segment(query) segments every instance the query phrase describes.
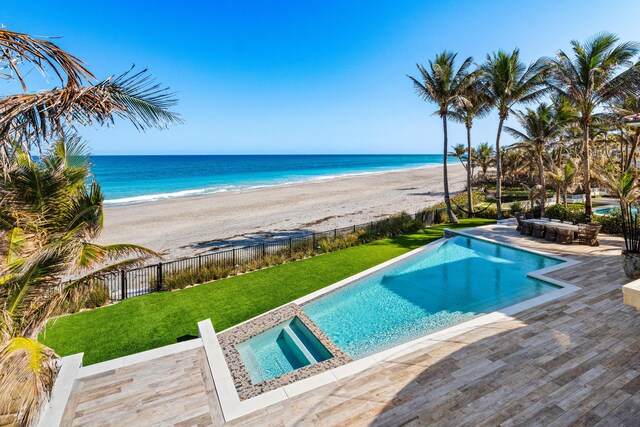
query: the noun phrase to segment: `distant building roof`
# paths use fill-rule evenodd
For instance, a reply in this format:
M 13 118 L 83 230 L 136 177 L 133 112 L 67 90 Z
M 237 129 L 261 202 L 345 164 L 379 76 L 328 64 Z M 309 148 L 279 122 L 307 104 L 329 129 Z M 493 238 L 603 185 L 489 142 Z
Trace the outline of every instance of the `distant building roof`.
M 634 115 L 629 115 L 622 118 L 623 122 L 628 125 L 633 126 L 640 126 L 640 114 L 632 114 Z

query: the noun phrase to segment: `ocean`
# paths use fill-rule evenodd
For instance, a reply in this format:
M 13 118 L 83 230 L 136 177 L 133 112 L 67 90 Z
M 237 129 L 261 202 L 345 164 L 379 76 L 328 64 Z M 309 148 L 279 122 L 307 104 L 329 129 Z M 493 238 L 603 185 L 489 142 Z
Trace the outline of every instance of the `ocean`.
M 105 204 L 128 204 L 241 189 L 332 178 L 340 176 L 441 165 L 442 155 L 427 155 L 175 155 L 115 156 L 91 156 L 92 171 L 105 193 Z

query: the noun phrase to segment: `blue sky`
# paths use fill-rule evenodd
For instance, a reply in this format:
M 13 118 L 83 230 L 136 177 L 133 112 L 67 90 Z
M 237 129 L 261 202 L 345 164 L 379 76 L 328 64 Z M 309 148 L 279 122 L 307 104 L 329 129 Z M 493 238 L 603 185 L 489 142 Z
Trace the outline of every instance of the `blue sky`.
M 602 1 L 462 1 L 452 2 L 430 1 L 316 1 L 195 1 L 185 2 L 117 0 L 99 3 L 34 1 L 3 2 L 0 20 L 8 29 L 35 34 L 63 36 L 57 43 L 86 61 L 100 79 L 126 70 L 132 65 L 149 68 L 158 81 L 171 87 L 180 100 L 176 110 L 182 114 L 186 124 L 163 131 L 138 132 L 124 121 L 111 128 L 82 130 L 95 154 L 365 153 L 440 153 L 442 132 L 440 119 L 431 115 L 435 107 L 419 100 L 405 74 L 416 74 L 415 62 L 425 63 L 444 49 L 458 51 L 460 57 L 472 56 L 480 63 L 491 50 L 519 48 L 527 61 L 567 48 L 571 39 L 583 40 L 600 31 L 613 31 L 626 40 L 639 40 L 640 1 L 617 1 L 607 6 Z M 476 124 L 473 134 L 475 142 L 494 142 L 497 122 L 495 113 Z M 450 125 L 451 143 L 464 142 L 464 129 L 459 125 Z M 10 83 L 0 81 L 0 95 L 17 89 Z

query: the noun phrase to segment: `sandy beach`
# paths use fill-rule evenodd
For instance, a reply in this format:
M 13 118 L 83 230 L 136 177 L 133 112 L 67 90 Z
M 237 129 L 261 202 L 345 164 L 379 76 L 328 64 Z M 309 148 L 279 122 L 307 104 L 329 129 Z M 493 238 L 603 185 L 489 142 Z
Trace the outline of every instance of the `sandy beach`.
M 131 243 L 143 245 L 164 254 L 167 259 L 196 255 L 232 245 L 241 246 L 265 239 L 315 230 L 320 231 L 364 223 L 403 211 L 412 212 L 442 201 L 442 166 L 366 174 L 292 184 L 217 193 L 203 196 L 181 198 L 130 205 L 105 206 L 105 230 L 98 242 L 103 244 L 116 243 Z M 449 165 L 449 182 L 452 193 L 464 189 L 465 171 L 460 164 Z

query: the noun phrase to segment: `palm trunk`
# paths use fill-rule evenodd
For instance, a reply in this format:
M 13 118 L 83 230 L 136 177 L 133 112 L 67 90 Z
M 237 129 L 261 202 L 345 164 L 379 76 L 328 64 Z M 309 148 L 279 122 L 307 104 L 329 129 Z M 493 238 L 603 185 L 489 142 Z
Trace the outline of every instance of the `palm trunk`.
M 501 116 L 499 122 L 498 132 L 496 139 L 496 196 L 497 218 L 499 220 L 503 219 L 502 209 L 501 192 L 502 177 L 501 174 L 501 161 L 500 142 L 503 125 L 505 118 Z
M 559 145 L 558 149 L 557 162 L 557 167 L 560 168 L 561 166 L 561 159 L 562 149 Z M 560 204 L 559 203 L 559 199 L 561 190 L 560 185 L 558 185 L 556 191 L 556 205 Z
M 543 162 L 542 153 L 539 153 L 537 157 L 538 166 L 539 174 L 539 182 L 541 186 L 540 200 L 541 212 L 541 217 L 544 217 L 545 213 L 546 197 L 546 186 L 544 172 L 544 167 Z
M 635 161 L 636 157 L 636 153 L 638 144 L 640 140 L 640 128 L 638 128 L 635 132 L 635 136 L 632 141 L 631 147 L 627 156 L 627 160 L 625 166 L 623 170 L 624 171 L 628 170 Z M 635 170 L 633 174 L 637 173 Z
M 467 197 L 468 211 L 468 215 L 471 219 L 474 215 L 473 211 L 472 194 L 472 181 L 471 158 L 471 125 L 467 125 Z
M 590 146 L 589 135 L 590 127 L 587 121 L 582 124 L 583 136 L 583 187 L 585 194 L 585 212 L 588 222 L 590 220 L 592 213 L 591 188 L 590 183 Z
M 459 222 L 456 216 L 451 207 L 451 203 L 450 198 L 448 182 L 448 170 L 447 172 L 448 162 L 447 156 L 448 148 L 447 118 L 446 114 L 442 115 L 444 136 L 443 165 L 443 173 L 444 197 L 447 210 L 448 217 L 450 223 L 457 223 Z

